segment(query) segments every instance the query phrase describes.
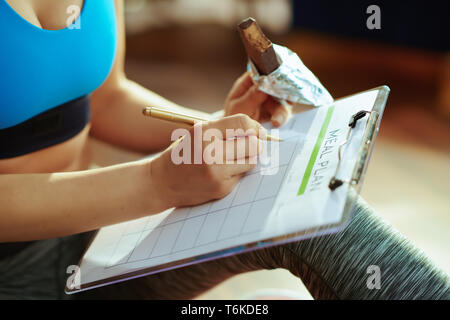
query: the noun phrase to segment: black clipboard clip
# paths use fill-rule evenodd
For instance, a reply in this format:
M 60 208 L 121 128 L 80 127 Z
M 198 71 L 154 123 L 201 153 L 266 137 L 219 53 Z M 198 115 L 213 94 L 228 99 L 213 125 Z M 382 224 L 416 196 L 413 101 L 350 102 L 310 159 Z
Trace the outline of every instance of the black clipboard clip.
M 361 178 L 367 161 L 370 155 L 371 146 L 373 142 L 375 133 L 377 132 L 377 125 L 380 113 L 373 110 L 371 111 L 361 110 L 351 117 L 348 125 L 349 127 L 345 141 L 339 145 L 338 154 L 338 163 L 335 172 L 328 185 L 330 190 L 334 191 L 345 183 L 349 183 L 351 185 L 358 185 Z M 346 180 L 338 179 L 337 176 L 342 160 L 342 148 L 349 142 L 352 131 L 356 126 L 357 122 L 365 117 L 369 113 L 369 119 L 367 122 L 366 129 L 364 134 L 362 147 L 360 151 L 359 159 L 351 179 L 347 181 Z

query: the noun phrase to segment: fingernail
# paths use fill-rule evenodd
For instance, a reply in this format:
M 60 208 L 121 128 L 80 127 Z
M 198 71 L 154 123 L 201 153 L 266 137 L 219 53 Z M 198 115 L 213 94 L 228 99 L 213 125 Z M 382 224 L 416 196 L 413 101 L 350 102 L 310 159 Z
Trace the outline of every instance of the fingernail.
M 279 113 L 277 114 L 272 117 L 272 121 L 276 126 L 280 126 L 285 122 L 286 116 L 285 117 L 284 113 Z

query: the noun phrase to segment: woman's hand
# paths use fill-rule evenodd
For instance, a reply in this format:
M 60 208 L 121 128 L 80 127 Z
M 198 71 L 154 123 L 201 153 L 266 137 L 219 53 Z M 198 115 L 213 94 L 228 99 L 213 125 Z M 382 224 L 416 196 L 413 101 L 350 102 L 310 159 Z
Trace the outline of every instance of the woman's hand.
M 231 192 L 244 173 L 254 168 L 256 164 L 256 159 L 263 146 L 261 138 L 265 139 L 266 130 L 257 122 L 242 114 L 239 114 L 213 121 L 204 122 L 189 129 L 189 134 L 177 140 L 151 163 L 152 178 L 158 186 L 159 197 L 171 207 L 193 205 L 224 197 Z M 177 165 L 175 158 L 179 156 L 181 147 L 188 145 L 189 149 L 183 149 L 182 157 L 187 155 L 183 153 L 188 151 L 187 160 Z M 202 135 L 201 141 L 194 140 L 195 130 L 199 130 L 201 125 Z M 209 150 L 215 147 L 214 154 L 215 163 L 212 163 Z M 220 134 L 210 140 L 207 135 L 214 132 Z M 201 163 L 194 164 L 195 153 L 200 159 Z M 242 129 L 245 133 L 234 132 L 230 135 L 230 130 Z
M 272 97 L 265 93 L 257 89 L 257 86 L 252 81 L 251 77 L 247 71 L 241 77 L 236 80 L 231 89 L 225 102 L 225 116 L 240 113 L 246 114 L 253 119 L 261 122 L 270 120 L 275 127 L 278 127 L 285 123 L 285 122 L 291 114 L 290 109 L 286 106 L 281 104 Z

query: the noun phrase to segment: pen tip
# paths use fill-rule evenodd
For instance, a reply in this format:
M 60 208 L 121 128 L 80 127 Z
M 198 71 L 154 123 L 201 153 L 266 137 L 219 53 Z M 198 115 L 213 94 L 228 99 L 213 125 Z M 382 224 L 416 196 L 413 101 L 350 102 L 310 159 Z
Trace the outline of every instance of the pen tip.
M 279 137 L 271 135 L 267 135 L 266 140 L 271 141 L 281 142 L 284 140 Z

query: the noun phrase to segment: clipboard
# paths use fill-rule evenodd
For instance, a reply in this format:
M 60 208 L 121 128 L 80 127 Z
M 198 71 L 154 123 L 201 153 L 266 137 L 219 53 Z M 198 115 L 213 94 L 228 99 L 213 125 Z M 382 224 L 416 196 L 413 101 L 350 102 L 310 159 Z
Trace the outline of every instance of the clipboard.
M 345 228 L 351 220 L 353 206 L 362 186 L 370 158 L 374 145 L 390 89 L 385 85 L 356 94 L 338 99 L 334 103 L 369 93 L 377 93 L 372 108 L 359 108 L 349 116 L 347 130 L 344 141 L 339 144 L 337 152 L 337 164 L 334 168 L 332 177 L 325 183 L 331 197 L 345 190 L 344 205 L 338 220 L 331 223 L 316 226 L 261 239 L 227 247 L 222 249 L 192 255 L 188 257 L 154 265 L 134 268 L 119 270 L 117 274 L 106 274 L 83 282 L 83 263 L 87 263 L 93 244 L 100 248 L 99 242 L 105 237 L 98 239 L 103 229 L 97 232 L 80 262 L 80 267 L 67 283 L 65 293 L 70 294 L 153 274 L 160 272 L 245 252 L 258 249 L 319 236 L 339 231 Z M 352 140 L 359 139 L 353 157 L 356 161 L 350 166 L 351 174 L 345 175 L 343 168 L 347 162 L 346 150 Z M 362 136 L 354 135 L 357 127 Z M 271 213 L 277 208 L 276 200 Z M 111 226 L 109 231 L 119 227 Z

